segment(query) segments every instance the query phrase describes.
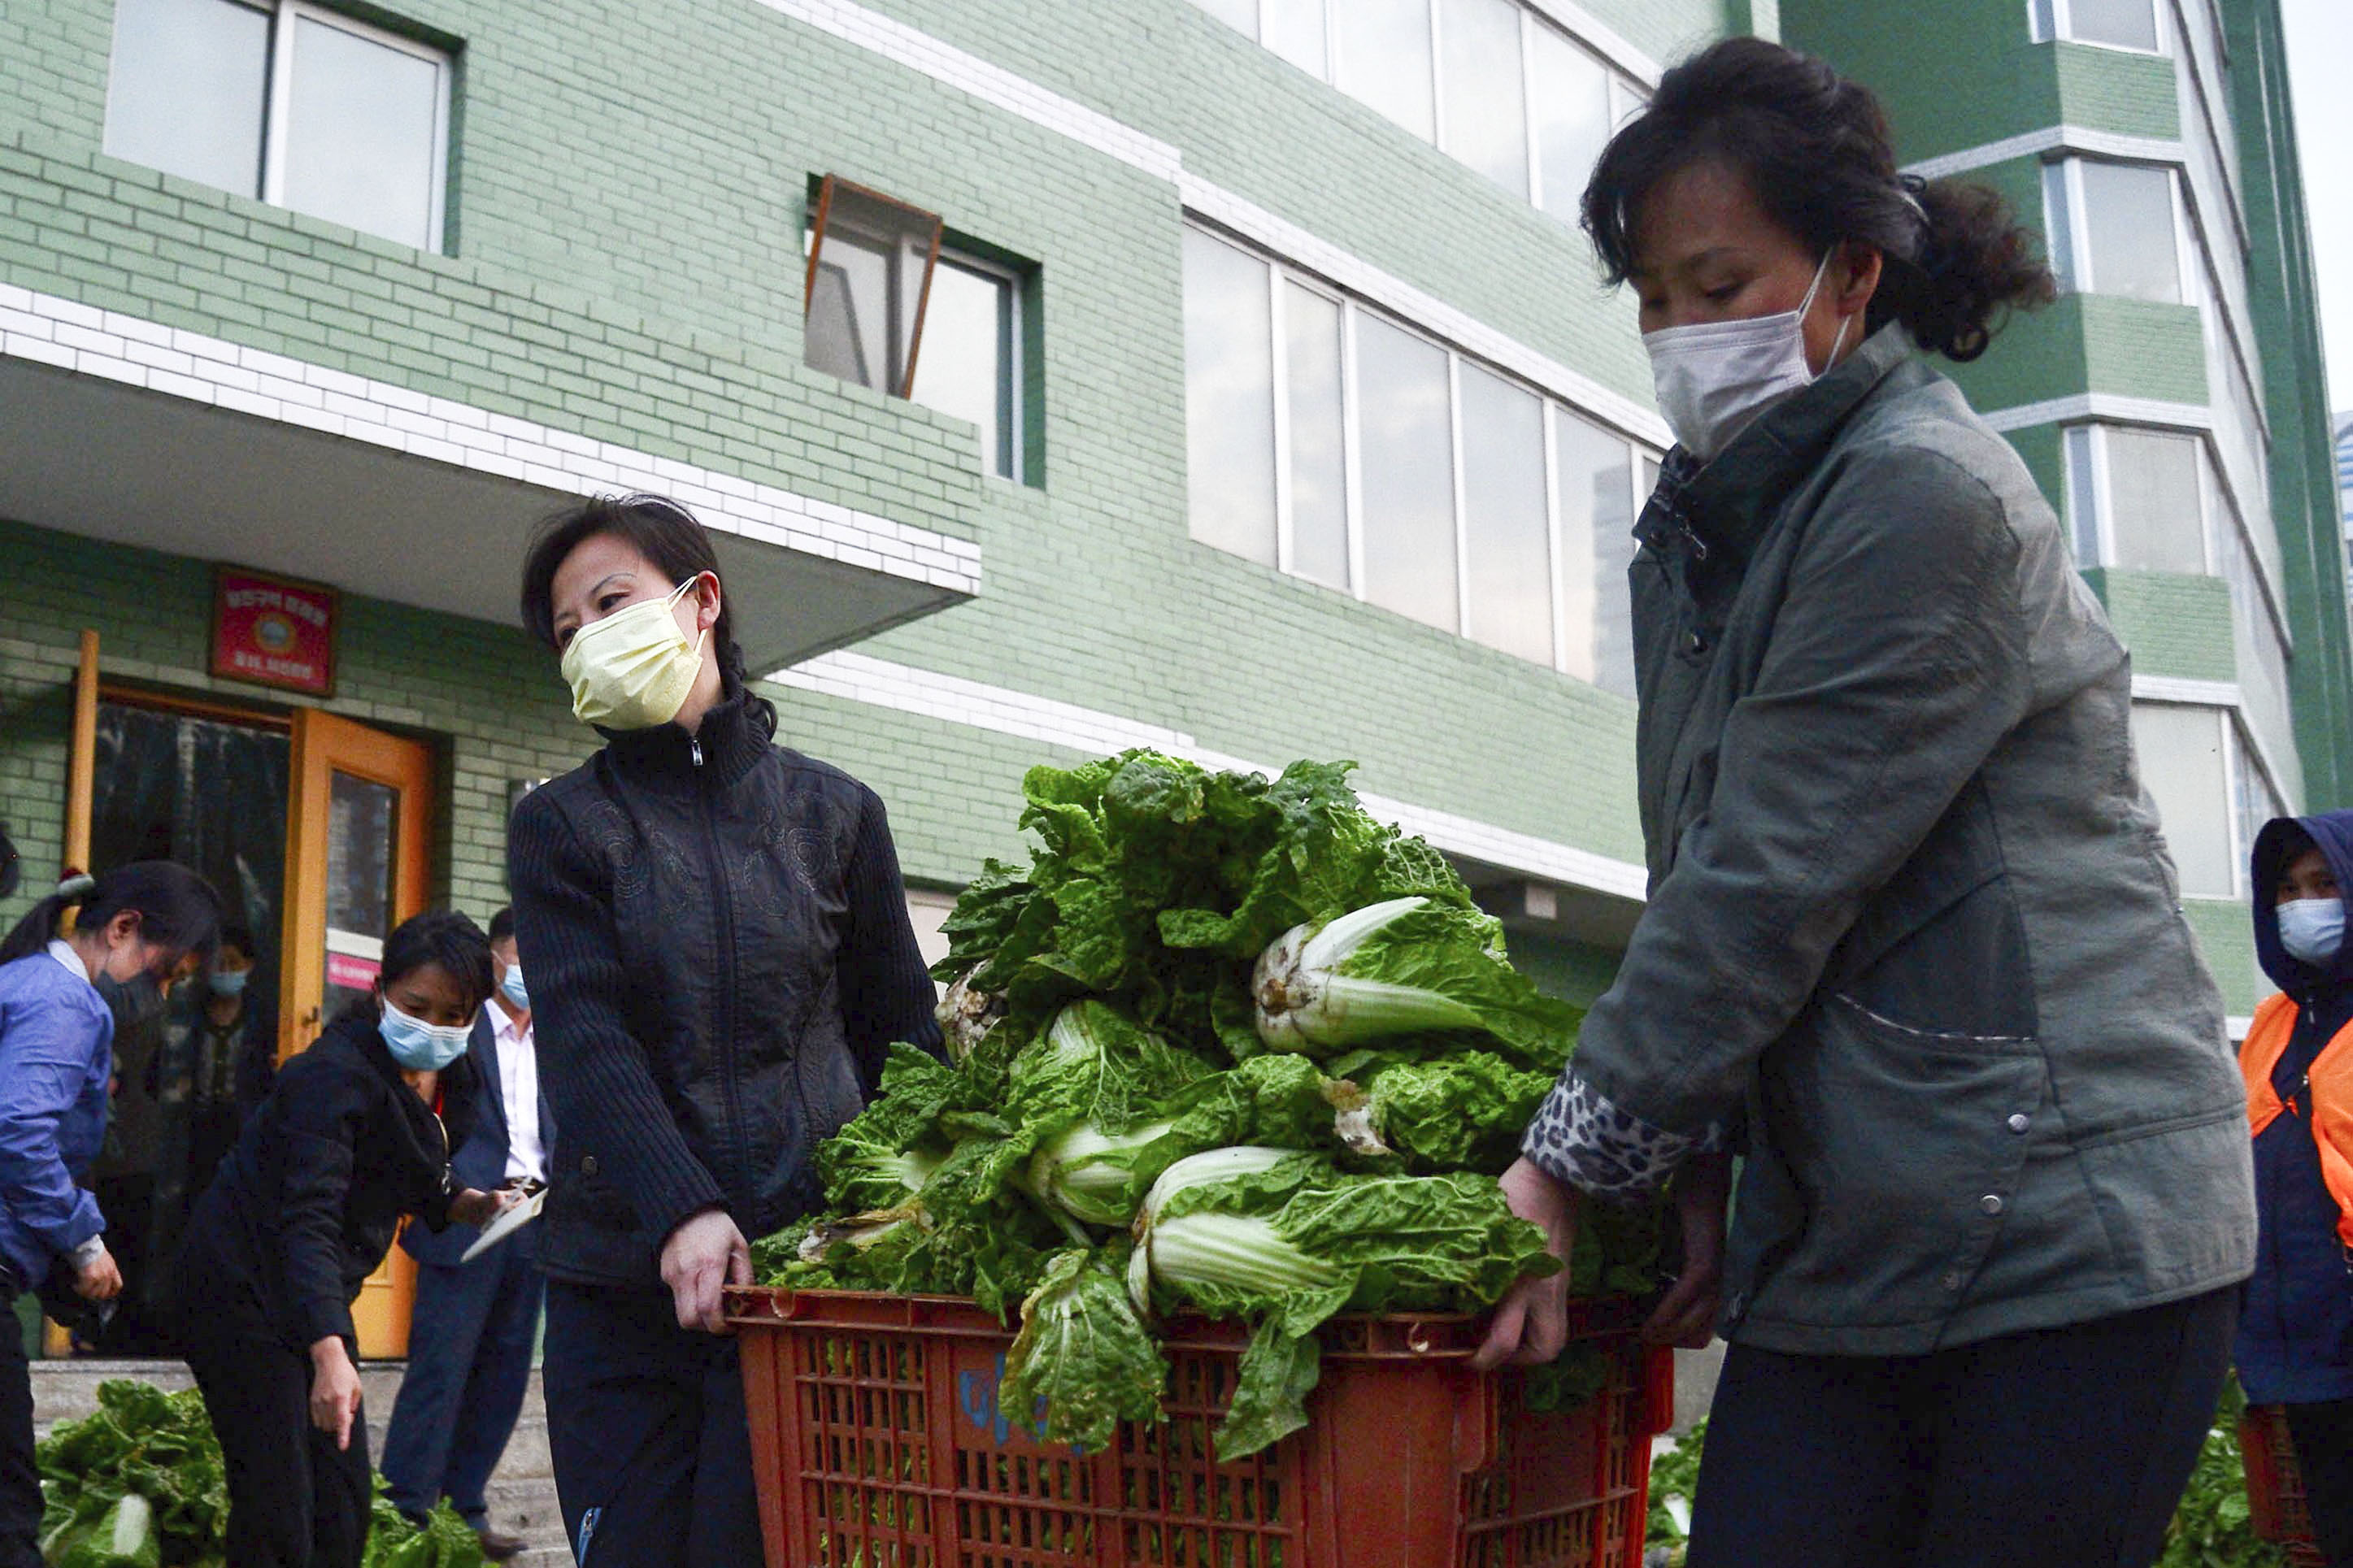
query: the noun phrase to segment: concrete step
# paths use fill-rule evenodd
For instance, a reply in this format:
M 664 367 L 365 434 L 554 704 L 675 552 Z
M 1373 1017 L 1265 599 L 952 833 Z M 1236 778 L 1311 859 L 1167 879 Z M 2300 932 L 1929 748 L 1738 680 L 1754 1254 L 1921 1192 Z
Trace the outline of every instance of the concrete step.
M 486 1494 L 493 1526 L 531 1542 L 530 1550 L 513 1561 L 522 1568 L 564 1568 L 571 1563 L 554 1482 L 540 1375 L 534 1368 L 521 1416 Z M 184 1363 L 157 1361 L 116 1361 L 77 1358 L 34 1362 L 30 1369 L 37 1433 L 45 1436 L 57 1423 L 82 1418 L 96 1411 L 100 1384 L 116 1378 L 136 1379 L 173 1392 L 194 1386 L 194 1379 Z M 385 1426 L 395 1405 L 405 1365 L 396 1362 L 363 1362 L 360 1370 L 371 1455 L 381 1460 Z

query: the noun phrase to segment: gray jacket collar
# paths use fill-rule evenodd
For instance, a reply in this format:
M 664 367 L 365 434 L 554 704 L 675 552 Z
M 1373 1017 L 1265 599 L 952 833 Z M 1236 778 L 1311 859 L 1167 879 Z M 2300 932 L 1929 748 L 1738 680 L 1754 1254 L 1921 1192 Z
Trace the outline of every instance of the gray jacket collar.
M 1792 487 L 1815 466 L 1856 408 L 1897 368 L 1912 361 L 1916 348 L 1906 328 L 1893 322 L 1869 336 L 1843 363 L 1796 395 L 1760 416 L 1712 460 L 1704 463 L 1678 446 L 1664 461 L 1656 505 L 1637 528 L 1638 538 L 1654 549 L 1684 552 L 1704 560 L 1721 553 L 1745 559 Z

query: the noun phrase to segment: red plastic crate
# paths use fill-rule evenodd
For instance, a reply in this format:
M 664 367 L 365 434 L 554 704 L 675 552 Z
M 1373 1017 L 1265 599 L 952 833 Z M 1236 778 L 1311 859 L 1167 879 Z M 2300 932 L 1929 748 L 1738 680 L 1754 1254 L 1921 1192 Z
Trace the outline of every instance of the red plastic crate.
M 1449 1315 L 1345 1318 L 1328 1325 L 1309 1427 L 1247 1460 L 1218 1464 L 1209 1435 L 1229 1395 L 1244 1336 L 1228 1324 L 1179 1324 L 1166 1342 L 1172 1368 L 1164 1423 L 1124 1424 L 1111 1449 L 1094 1454 L 1039 1441 L 1031 1423 L 997 1407 L 997 1384 L 1012 1334 L 966 1300 L 730 1289 L 729 1315 L 740 1335 L 768 1568 L 1641 1568 L 1651 1441 L 1672 1409 L 1672 1356 L 1641 1345 L 1629 1301 L 1573 1302 L 1572 1339 L 1598 1342 L 1609 1372 L 1604 1389 L 1579 1410 L 1536 1414 L 1520 1406 L 1516 1378 L 1469 1371 L 1482 1321 Z
M 2292 1568 L 2326 1568 L 2327 1560 L 2315 1541 L 2306 1501 L 2306 1493 L 2284 1410 L 2278 1405 L 2249 1406 L 2242 1416 L 2240 1433 L 2253 1533 L 2260 1539 L 2282 1544 Z

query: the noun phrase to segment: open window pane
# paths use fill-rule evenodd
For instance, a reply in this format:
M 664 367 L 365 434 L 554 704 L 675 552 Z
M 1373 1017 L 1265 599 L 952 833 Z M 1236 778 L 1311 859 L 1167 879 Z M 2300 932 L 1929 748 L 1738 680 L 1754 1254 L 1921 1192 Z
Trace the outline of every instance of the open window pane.
M 1361 505 L 1366 595 L 1372 602 L 1449 631 L 1458 627 L 1452 465 L 1447 354 L 1443 350 L 1383 321 L 1359 314 L 1356 339 L 1363 489 Z
M 1543 404 L 1535 395 L 1467 363 L 1460 373 L 1471 635 L 1482 643 L 1542 664 L 1553 663 L 1553 643 L 1548 527 L 1544 458 Z
M 1612 132 L 1609 75 L 1600 64 L 1565 36 L 1544 25 L 1534 27 L 1533 58 L 1534 104 L 1541 179 L 1538 205 L 1550 215 L 1574 224 L 1579 217 L 1582 195 L 1595 163 Z
M 2200 442 L 2197 437 L 2111 426 L 2104 432 L 2116 560 L 2118 566 L 2152 571 L 2200 574 L 2207 572 L 2201 494 Z
M 423 249 L 438 243 L 432 230 L 442 82 L 440 63 L 308 16 L 295 19 L 283 201 L 296 210 Z
M 1346 91 L 1417 135 L 1434 141 L 1434 80 L 1430 0 L 1349 0 L 1336 9 L 1340 48 L 1340 86 Z
M 921 364 L 913 401 L 976 425 L 984 468 L 1002 477 L 1015 478 L 1017 444 L 1014 377 L 1015 283 L 1008 277 L 944 258 L 935 270 L 923 334 Z
M 2163 302 L 2179 302 L 2182 296 L 2169 170 L 2088 161 L 2079 166 L 2085 207 L 2080 226 L 2088 243 L 2091 276 L 2088 286 L 2093 291 Z
M 1327 50 L 1324 0 L 1264 0 L 1261 37 L 1265 47 L 1280 57 L 1320 78 L 1327 72 Z
M 2076 41 L 2149 50 L 2158 48 L 2158 33 L 2155 0 L 2070 0 L 2071 37 Z
M 271 22 L 269 12 L 225 0 L 118 0 L 104 147 L 113 156 L 246 196 L 259 195 Z
M 1440 34 L 1445 59 L 1443 150 L 1520 197 L 1528 195 L 1528 129 L 1521 40 L 1521 8 L 1515 0 L 1441 0 Z
M 937 258 L 942 221 L 933 214 L 828 175 L 819 189 L 806 281 L 805 361 L 810 367 L 891 395 L 910 396 L 923 367 L 922 331 Z
M 1271 566 L 1277 563 L 1271 334 L 1268 265 L 1258 258 L 1188 226 L 1184 240 L 1188 513 L 1194 539 Z
M 1562 409 L 1555 408 L 1555 436 L 1561 533 L 1560 571 L 1568 672 L 1620 695 L 1633 696 L 1630 610 L 1626 573 L 1636 547 L 1632 539 L 1632 448 L 1624 438 L 1603 430 Z
M 2228 898 L 2236 895 L 2235 863 L 2231 829 L 2233 809 L 2224 757 L 2224 713 L 2213 708 L 2135 703 L 2132 711 L 2132 730 L 2141 781 L 2157 806 L 2164 837 L 2186 896 Z
M 1293 283 L 1286 283 L 1285 322 L 1292 523 L 1292 569 L 1299 575 L 1344 590 L 1350 586 L 1346 509 L 1342 360 L 1342 310 L 1338 302 Z

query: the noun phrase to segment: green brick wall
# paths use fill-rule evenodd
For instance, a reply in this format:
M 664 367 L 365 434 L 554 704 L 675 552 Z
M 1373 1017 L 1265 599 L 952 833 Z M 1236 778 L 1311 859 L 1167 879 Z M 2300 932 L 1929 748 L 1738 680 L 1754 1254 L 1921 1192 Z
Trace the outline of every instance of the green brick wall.
M 2237 679 L 2229 586 L 2220 578 L 2095 567 L 2084 574 L 2103 600 L 2113 626 L 2132 653 L 2135 674 L 2222 682 Z

